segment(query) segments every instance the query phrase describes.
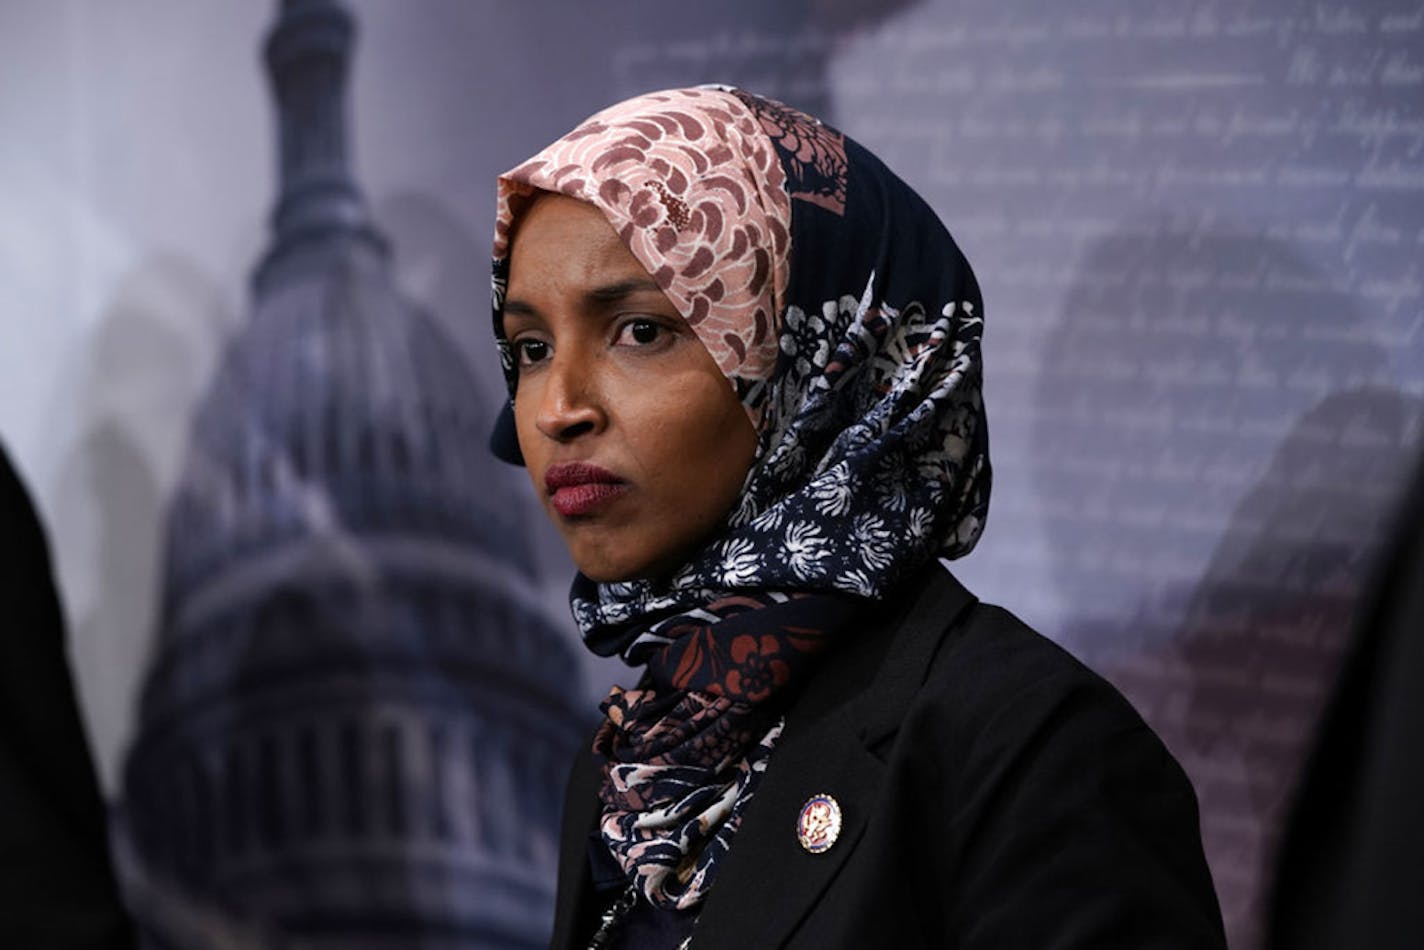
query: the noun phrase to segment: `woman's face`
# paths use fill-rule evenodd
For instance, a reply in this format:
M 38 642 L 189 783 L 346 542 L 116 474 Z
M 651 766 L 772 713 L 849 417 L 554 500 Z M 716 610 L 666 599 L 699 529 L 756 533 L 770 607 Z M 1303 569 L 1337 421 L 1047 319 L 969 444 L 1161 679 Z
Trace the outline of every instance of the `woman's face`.
M 753 459 L 757 436 L 746 412 L 704 346 L 596 208 L 565 196 L 550 195 L 539 198 L 522 216 L 512 248 L 503 326 L 519 368 L 514 408 L 518 439 L 535 490 L 584 575 L 601 582 L 653 577 L 675 570 L 718 528 L 736 500 Z

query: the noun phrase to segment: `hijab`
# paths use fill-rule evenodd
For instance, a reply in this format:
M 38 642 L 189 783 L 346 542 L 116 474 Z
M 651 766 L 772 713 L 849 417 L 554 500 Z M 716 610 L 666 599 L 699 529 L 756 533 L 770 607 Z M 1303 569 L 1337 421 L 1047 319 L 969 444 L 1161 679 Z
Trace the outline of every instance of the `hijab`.
M 821 652 L 854 632 L 857 607 L 895 595 L 898 586 L 936 557 L 953 558 L 971 551 L 982 530 L 991 486 L 979 358 L 983 313 L 977 283 L 963 255 L 930 207 L 868 151 L 828 125 L 775 101 L 723 86 L 649 93 L 605 109 L 499 179 L 494 266 L 494 330 L 512 399 L 517 371 L 501 325 L 511 237 L 519 216 L 540 191 L 563 194 L 596 206 L 707 348 L 758 429 L 757 457 L 723 529 L 669 577 L 600 584 L 578 575 L 571 591 L 572 612 L 590 649 L 646 668 L 636 689 L 613 687 L 594 746 L 606 759 L 600 835 L 635 887 L 657 907 L 697 908 L 728 849 L 784 725 L 784 707 Z

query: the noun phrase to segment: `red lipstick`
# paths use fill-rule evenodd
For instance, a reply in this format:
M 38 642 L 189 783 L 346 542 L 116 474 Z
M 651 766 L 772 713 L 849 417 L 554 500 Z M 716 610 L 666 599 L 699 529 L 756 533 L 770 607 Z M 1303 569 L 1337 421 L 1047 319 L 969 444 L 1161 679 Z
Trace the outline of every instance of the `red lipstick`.
M 626 491 L 629 487 L 625 481 L 608 471 L 590 463 L 574 462 L 553 465 L 546 471 L 544 480 L 553 508 L 563 517 L 576 517 L 592 513 L 595 509 Z

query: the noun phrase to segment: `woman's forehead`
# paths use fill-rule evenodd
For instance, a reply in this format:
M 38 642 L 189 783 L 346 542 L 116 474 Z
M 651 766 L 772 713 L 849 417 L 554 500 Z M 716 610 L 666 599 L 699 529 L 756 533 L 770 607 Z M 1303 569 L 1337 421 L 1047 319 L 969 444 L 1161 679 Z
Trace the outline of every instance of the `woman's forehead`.
M 511 244 L 509 287 L 506 310 L 519 307 L 526 295 L 555 290 L 598 298 L 624 297 L 642 290 L 662 294 L 656 282 L 618 237 L 600 211 L 588 204 L 561 195 L 543 194 L 525 212 Z

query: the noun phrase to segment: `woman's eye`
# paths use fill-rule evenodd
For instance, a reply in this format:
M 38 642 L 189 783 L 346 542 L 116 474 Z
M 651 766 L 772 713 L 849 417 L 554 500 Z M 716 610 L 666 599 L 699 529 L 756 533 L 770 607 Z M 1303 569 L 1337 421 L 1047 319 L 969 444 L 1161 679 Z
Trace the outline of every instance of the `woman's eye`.
M 539 362 L 547 358 L 549 351 L 549 346 L 546 342 L 535 339 L 516 340 L 513 345 L 517 363 L 522 366 L 528 366 Z
M 664 332 L 664 328 L 655 321 L 648 319 L 634 319 L 623 325 L 619 331 L 618 343 L 633 343 L 639 345 L 647 345 L 657 342 Z

